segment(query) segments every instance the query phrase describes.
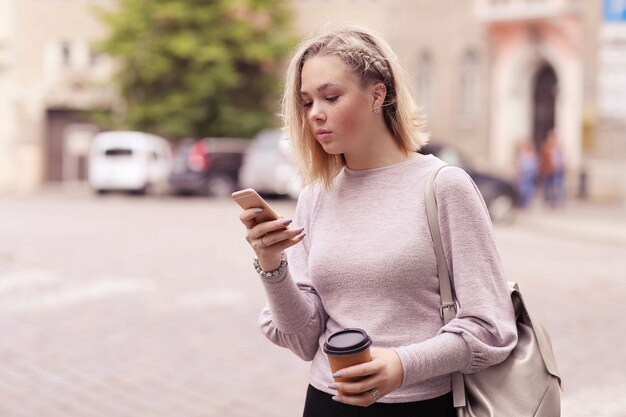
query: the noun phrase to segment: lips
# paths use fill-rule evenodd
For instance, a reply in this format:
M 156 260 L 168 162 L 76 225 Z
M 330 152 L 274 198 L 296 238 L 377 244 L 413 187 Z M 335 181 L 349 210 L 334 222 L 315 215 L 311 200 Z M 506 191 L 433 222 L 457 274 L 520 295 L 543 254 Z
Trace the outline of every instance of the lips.
M 330 137 L 332 133 L 332 131 L 323 129 L 318 129 L 315 131 L 315 135 L 318 140 L 322 140 L 326 139 Z

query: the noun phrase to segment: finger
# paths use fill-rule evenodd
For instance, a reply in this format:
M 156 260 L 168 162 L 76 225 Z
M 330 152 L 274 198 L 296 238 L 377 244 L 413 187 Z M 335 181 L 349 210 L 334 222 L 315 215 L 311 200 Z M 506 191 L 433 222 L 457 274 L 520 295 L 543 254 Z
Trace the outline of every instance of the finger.
M 285 229 L 281 231 L 263 235 L 260 238 L 266 246 L 270 246 L 276 244 L 285 240 L 291 239 L 301 234 L 304 230 L 304 228 L 298 228 L 296 229 Z
M 245 222 L 253 219 L 257 216 L 262 212 L 262 208 L 251 208 L 242 211 L 239 217 L 242 222 Z
M 247 221 L 243 221 L 244 226 L 249 230 L 253 228 L 256 224 L 257 223 L 253 220 L 249 220 Z
M 357 406 L 366 407 L 371 405 L 375 402 L 373 396 L 369 392 L 365 392 L 357 395 L 346 395 L 339 393 L 333 397 L 333 400 L 346 404 Z
M 255 220 L 256 216 L 257 216 L 262 212 L 262 208 L 252 208 L 243 211 L 239 216 L 240 220 L 245 226 L 248 229 L 252 229 L 257 224 Z
M 279 242 L 272 245 L 264 246 L 260 239 L 254 240 L 250 243 L 257 253 L 261 253 L 267 251 L 268 249 L 279 252 L 284 250 L 299 243 L 303 240 L 307 233 L 302 233 L 292 238 L 283 240 Z M 263 240 L 267 245 L 268 238 L 264 237 Z
M 379 371 L 380 363 L 373 361 L 371 361 L 341 369 L 333 374 L 333 378 L 362 378 L 376 373 Z
M 351 395 L 361 394 L 362 393 L 367 392 L 374 388 L 379 387 L 384 384 L 384 381 L 381 379 L 380 374 L 375 374 L 359 380 L 358 381 L 342 382 L 335 382 L 331 383 L 328 387 L 335 390 Z
M 260 223 L 256 225 L 254 229 L 254 233 L 259 237 L 275 231 L 285 229 L 292 223 L 292 219 L 279 219 L 277 220 L 269 221 Z

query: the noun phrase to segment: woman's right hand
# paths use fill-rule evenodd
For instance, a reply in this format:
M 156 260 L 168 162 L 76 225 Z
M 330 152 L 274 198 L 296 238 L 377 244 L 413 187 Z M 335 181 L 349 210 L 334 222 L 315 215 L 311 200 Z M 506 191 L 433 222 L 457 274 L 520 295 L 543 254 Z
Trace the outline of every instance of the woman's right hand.
M 251 208 L 243 211 L 239 218 L 247 230 L 246 239 L 254 251 L 259 261 L 259 265 L 263 271 L 273 271 L 279 268 L 282 256 L 280 252 L 302 241 L 305 235 L 303 228 L 287 228 L 292 221 L 287 219 L 281 219 L 257 223 L 256 218 L 263 210 L 259 208 Z

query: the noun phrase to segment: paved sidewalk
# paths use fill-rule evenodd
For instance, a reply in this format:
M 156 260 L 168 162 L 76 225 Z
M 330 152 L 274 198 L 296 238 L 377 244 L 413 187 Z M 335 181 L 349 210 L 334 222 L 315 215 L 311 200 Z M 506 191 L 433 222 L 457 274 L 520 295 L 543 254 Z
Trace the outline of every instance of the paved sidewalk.
M 114 195 L 97 198 L 88 193 L 67 195 L 52 192 L 20 198 L 0 198 L 0 333 L 7 336 L 0 339 L 0 417 L 291 417 L 301 415 L 309 364 L 268 342 L 261 334 L 255 321 L 267 298 L 251 266 L 252 255 L 237 217 L 240 210 L 230 199 L 133 197 Z M 519 213 L 513 225 L 496 225 L 499 250 L 509 279 L 521 283 L 526 300 L 550 333 L 566 388 L 562 395 L 563 417 L 626 417 L 626 380 L 622 370 L 626 355 L 614 347 L 626 344 L 626 324 L 620 318 L 622 301 L 626 298 L 626 260 L 626 208 L 573 201 L 562 211 L 551 211 L 537 204 L 533 210 Z M 272 206 L 285 217 L 293 215 L 294 201 L 273 199 Z
M 622 246 L 626 246 L 626 204 L 604 204 L 589 202 L 569 201 L 563 209 L 551 209 L 537 205 L 526 211 L 519 211 L 515 221 L 517 225 L 531 229 L 536 232 L 543 233 L 563 238 L 568 238 Z

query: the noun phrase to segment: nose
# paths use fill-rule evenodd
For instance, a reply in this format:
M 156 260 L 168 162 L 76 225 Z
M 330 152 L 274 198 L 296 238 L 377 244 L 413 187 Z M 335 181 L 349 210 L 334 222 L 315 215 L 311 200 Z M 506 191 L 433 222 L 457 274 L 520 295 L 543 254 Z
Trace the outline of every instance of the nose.
M 322 110 L 318 104 L 312 103 L 310 108 L 309 117 L 310 122 L 315 122 L 324 121 L 326 118 L 325 114 Z

